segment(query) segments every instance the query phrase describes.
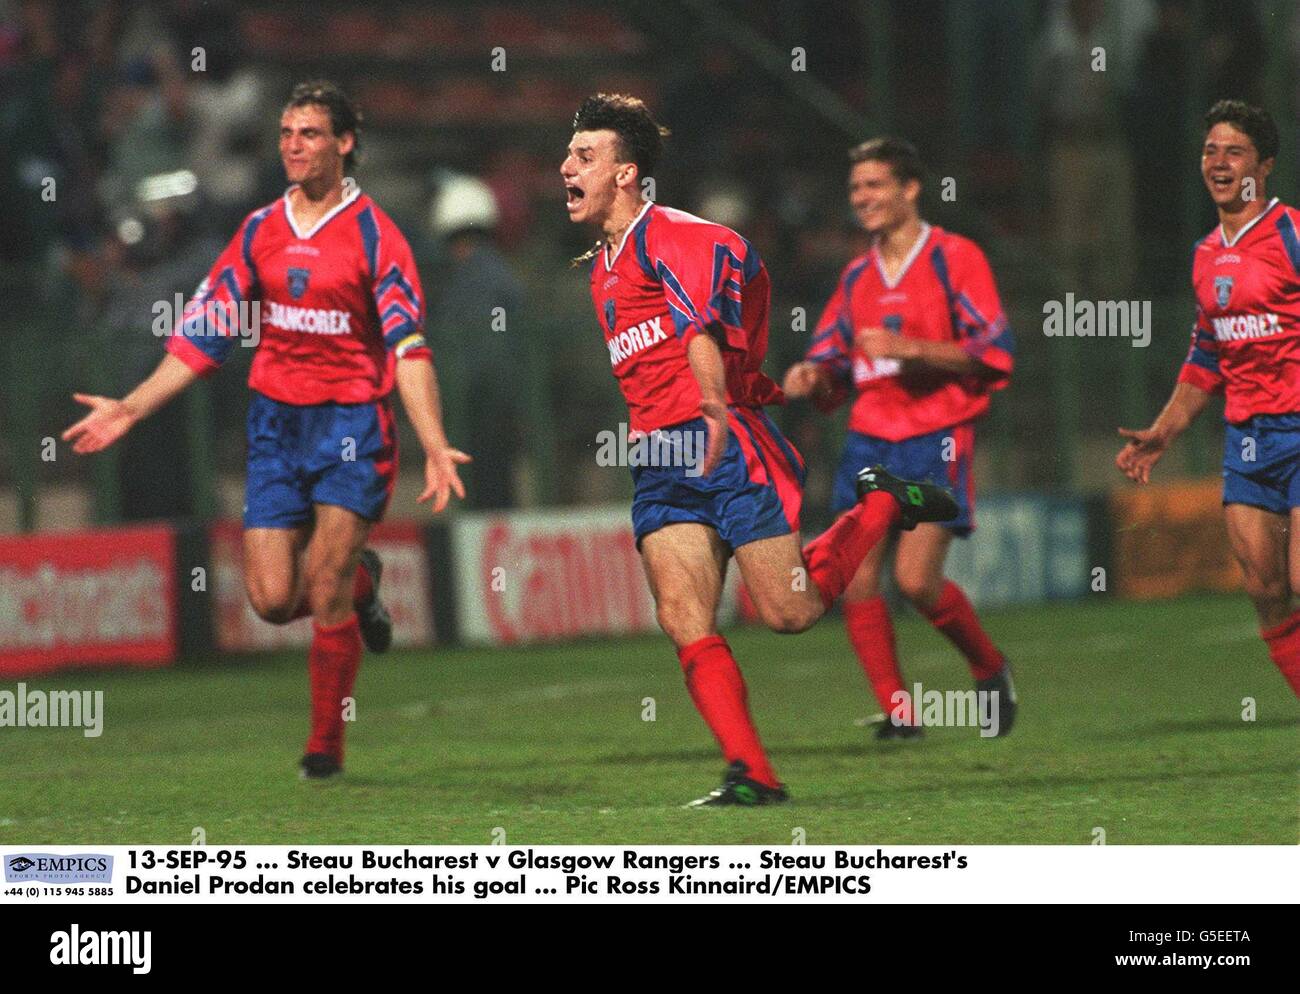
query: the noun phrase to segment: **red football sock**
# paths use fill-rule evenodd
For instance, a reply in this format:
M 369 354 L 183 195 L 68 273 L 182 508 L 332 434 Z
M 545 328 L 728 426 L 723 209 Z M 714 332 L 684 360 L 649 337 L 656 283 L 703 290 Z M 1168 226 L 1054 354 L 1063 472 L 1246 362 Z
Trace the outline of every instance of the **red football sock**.
M 747 689 L 727 642 L 722 636 L 713 635 L 696 641 L 678 650 L 688 690 L 698 710 L 718 740 L 728 764 L 738 760 L 743 761 L 749 768 L 749 777 L 768 786 L 776 787 L 780 784 L 767 759 L 747 706 Z
M 823 533 L 804 547 L 803 556 L 810 577 L 816 585 L 827 610 L 844 591 L 871 549 L 888 534 L 891 527 L 898 522 L 901 512 L 897 501 L 890 495 L 878 491 L 870 493 L 854 507 L 842 515 Z
M 865 601 L 847 602 L 843 605 L 849 639 L 882 710 L 889 719 L 898 711 L 903 722 L 910 724 L 912 720 L 910 701 L 906 703 L 900 712 L 895 694 L 904 690 L 896 650 L 895 633 L 884 597 L 878 596 Z
M 1300 611 L 1297 611 L 1282 623 L 1270 629 L 1261 631 L 1261 635 L 1267 644 L 1271 658 L 1296 695 L 1300 698 Z
M 312 712 L 311 733 L 306 746 L 306 753 L 324 753 L 332 756 L 341 763 L 343 758 L 344 723 L 342 711 L 344 698 L 351 696 L 362 653 L 362 643 L 357 616 L 351 613 L 344 621 L 332 626 L 315 626 L 308 657 Z
M 946 581 L 938 603 L 931 609 L 921 609 L 922 614 L 964 654 L 973 677 L 977 680 L 989 678 L 999 673 L 1005 664 L 1005 657 L 996 647 L 982 627 L 972 606 L 960 587 L 950 581 Z

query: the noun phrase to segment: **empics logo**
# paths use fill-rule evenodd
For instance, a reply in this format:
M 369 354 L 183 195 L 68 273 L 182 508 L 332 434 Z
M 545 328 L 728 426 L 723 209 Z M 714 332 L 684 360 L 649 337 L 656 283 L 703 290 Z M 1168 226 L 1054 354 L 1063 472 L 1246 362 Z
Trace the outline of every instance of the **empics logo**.
M 4 857 L 5 883 L 41 882 L 55 884 L 86 883 L 111 883 L 113 860 L 112 855 L 96 854 L 75 854 L 65 855 L 32 852 L 8 855 Z
M 57 966 L 88 966 L 100 965 L 113 966 L 130 965 L 134 974 L 148 974 L 151 969 L 152 932 L 146 931 L 108 931 L 88 930 L 83 932 L 78 924 L 73 923 L 67 931 L 56 931 L 51 934 L 50 963 Z

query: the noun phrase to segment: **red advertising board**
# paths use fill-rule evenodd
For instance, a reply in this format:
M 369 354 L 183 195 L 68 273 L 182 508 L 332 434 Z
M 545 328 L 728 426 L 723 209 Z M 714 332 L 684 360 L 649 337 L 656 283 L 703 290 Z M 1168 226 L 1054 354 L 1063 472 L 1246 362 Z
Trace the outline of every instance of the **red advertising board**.
M 239 652 L 310 645 L 312 634 L 310 617 L 279 626 L 262 621 L 253 611 L 246 597 L 243 572 L 242 529 L 237 522 L 218 522 L 209 530 L 209 545 L 215 594 L 213 624 L 218 649 Z M 393 522 L 373 526 L 367 545 L 378 552 L 383 562 L 382 598 L 394 621 L 394 646 L 429 645 L 434 639 L 434 627 L 429 595 L 430 579 L 421 528 L 415 523 Z
M 585 509 L 458 514 L 452 525 L 452 545 L 456 570 L 458 629 L 464 642 L 505 644 L 593 635 L 613 635 L 657 630 L 655 608 L 635 542 L 626 505 Z M 734 587 L 724 596 L 720 616 L 725 621 L 734 615 Z
M 141 527 L 82 532 L 0 537 L 0 676 L 27 676 L 67 666 L 126 663 L 144 666 L 166 665 L 176 657 L 175 533 L 168 527 Z

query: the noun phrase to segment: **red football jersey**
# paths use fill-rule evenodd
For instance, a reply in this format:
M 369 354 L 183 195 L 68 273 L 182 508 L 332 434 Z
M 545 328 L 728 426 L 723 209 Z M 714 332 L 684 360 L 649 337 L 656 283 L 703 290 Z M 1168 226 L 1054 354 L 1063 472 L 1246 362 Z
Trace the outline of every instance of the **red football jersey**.
M 732 230 L 681 211 L 647 203 L 610 257 L 603 246 L 591 269 L 591 295 L 603 330 L 613 370 L 627 402 L 632 430 L 647 432 L 700 417 L 701 392 L 688 363 L 686 347 L 694 336 L 707 332 L 719 343 L 725 367 L 727 403 L 743 407 L 783 402 L 780 388 L 760 371 L 767 347 L 770 287 L 767 271 L 753 246 Z
M 1238 424 L 1257 414 L 1300 413 L 1300 237 L 1297 233 L 1297 211 L 1274 198 L 1263 213 L 1242 228 L 1230 243 L 1219 226 L 1198 243 L 1194 253 L 1192 279 L 1197 307 L 1190 351 L 1178 378 L 1210 392 L 1226 392 L 1225 419 Z
M 431 358 L 423 337 L 424 307 L 420 282 L 408 243 L 391 219 L 349 181 L 343 201 L 307 231 L 299 230 L 289 209 L 289 194 L 249 215 L 196 292 L 167 343 L 167 350 L 204 375 L 219 367 L 241 334 L 253 340 L 249 325 L 255 322 L 258 341 L 249 377 L 249 387 L 276 400 L 296 405 L 373 402 L 392 391 L 396 358 Z
M 858 393 L 849 418 L 849 430 L 895 442 L 967 422 L 987 412 L 991 391 L 1007 386 L 1014 363 L 1014 346 L 990 267 L 981 249 L 971 240 L 926 224 L 895 279 L 889 280 L 876 247 L 848 264 L 813 334 L 807 358 L 829 372 L 835 392 L 818 406 L 833 410 L 855 386 Z M 960 343 L 970 355 L 999 374 L 993 379 L 928 371 L 903 375 L 903 366 L 895 359 L 872 360 L 853 345 L 856 330 L 877 326 L 912 338 Z

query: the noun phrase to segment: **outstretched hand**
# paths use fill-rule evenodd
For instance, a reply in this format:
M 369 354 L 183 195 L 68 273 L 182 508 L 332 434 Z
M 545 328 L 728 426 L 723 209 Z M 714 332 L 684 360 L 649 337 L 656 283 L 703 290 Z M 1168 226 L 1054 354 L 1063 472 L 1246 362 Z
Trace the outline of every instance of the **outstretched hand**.
M 465 489 L 457 470 L 458 465 L 469 463 L 473 461 L 471 456 L 448 446 L 431 451 L 426 455 L 425 468 L 426 485 L 416 502 L 434 501 L 431 508 L 433 513 L 440 513 L 447 507 L 452 492 L 463 501 L 465 497 Z
M 138 418 L 123 401 L 102 396 L 73 393 L 73 399 L 91 408 L 90 412 L 63 432 L 61 437 L 64 442 L 73 442 L 73 451 L 79 454 L 90 454 L 107 448 L 126 434 Z
M 1137 430 L 1118 428 L 1119 434 L 1130 440 L 1117 455 L 1115 462 L 1118 469 L 1135 482 L 1144 484 L 1150 482 L 1150 473 L 1169 445 L 1170 439 L 1167 433 L 1154 427 Z

